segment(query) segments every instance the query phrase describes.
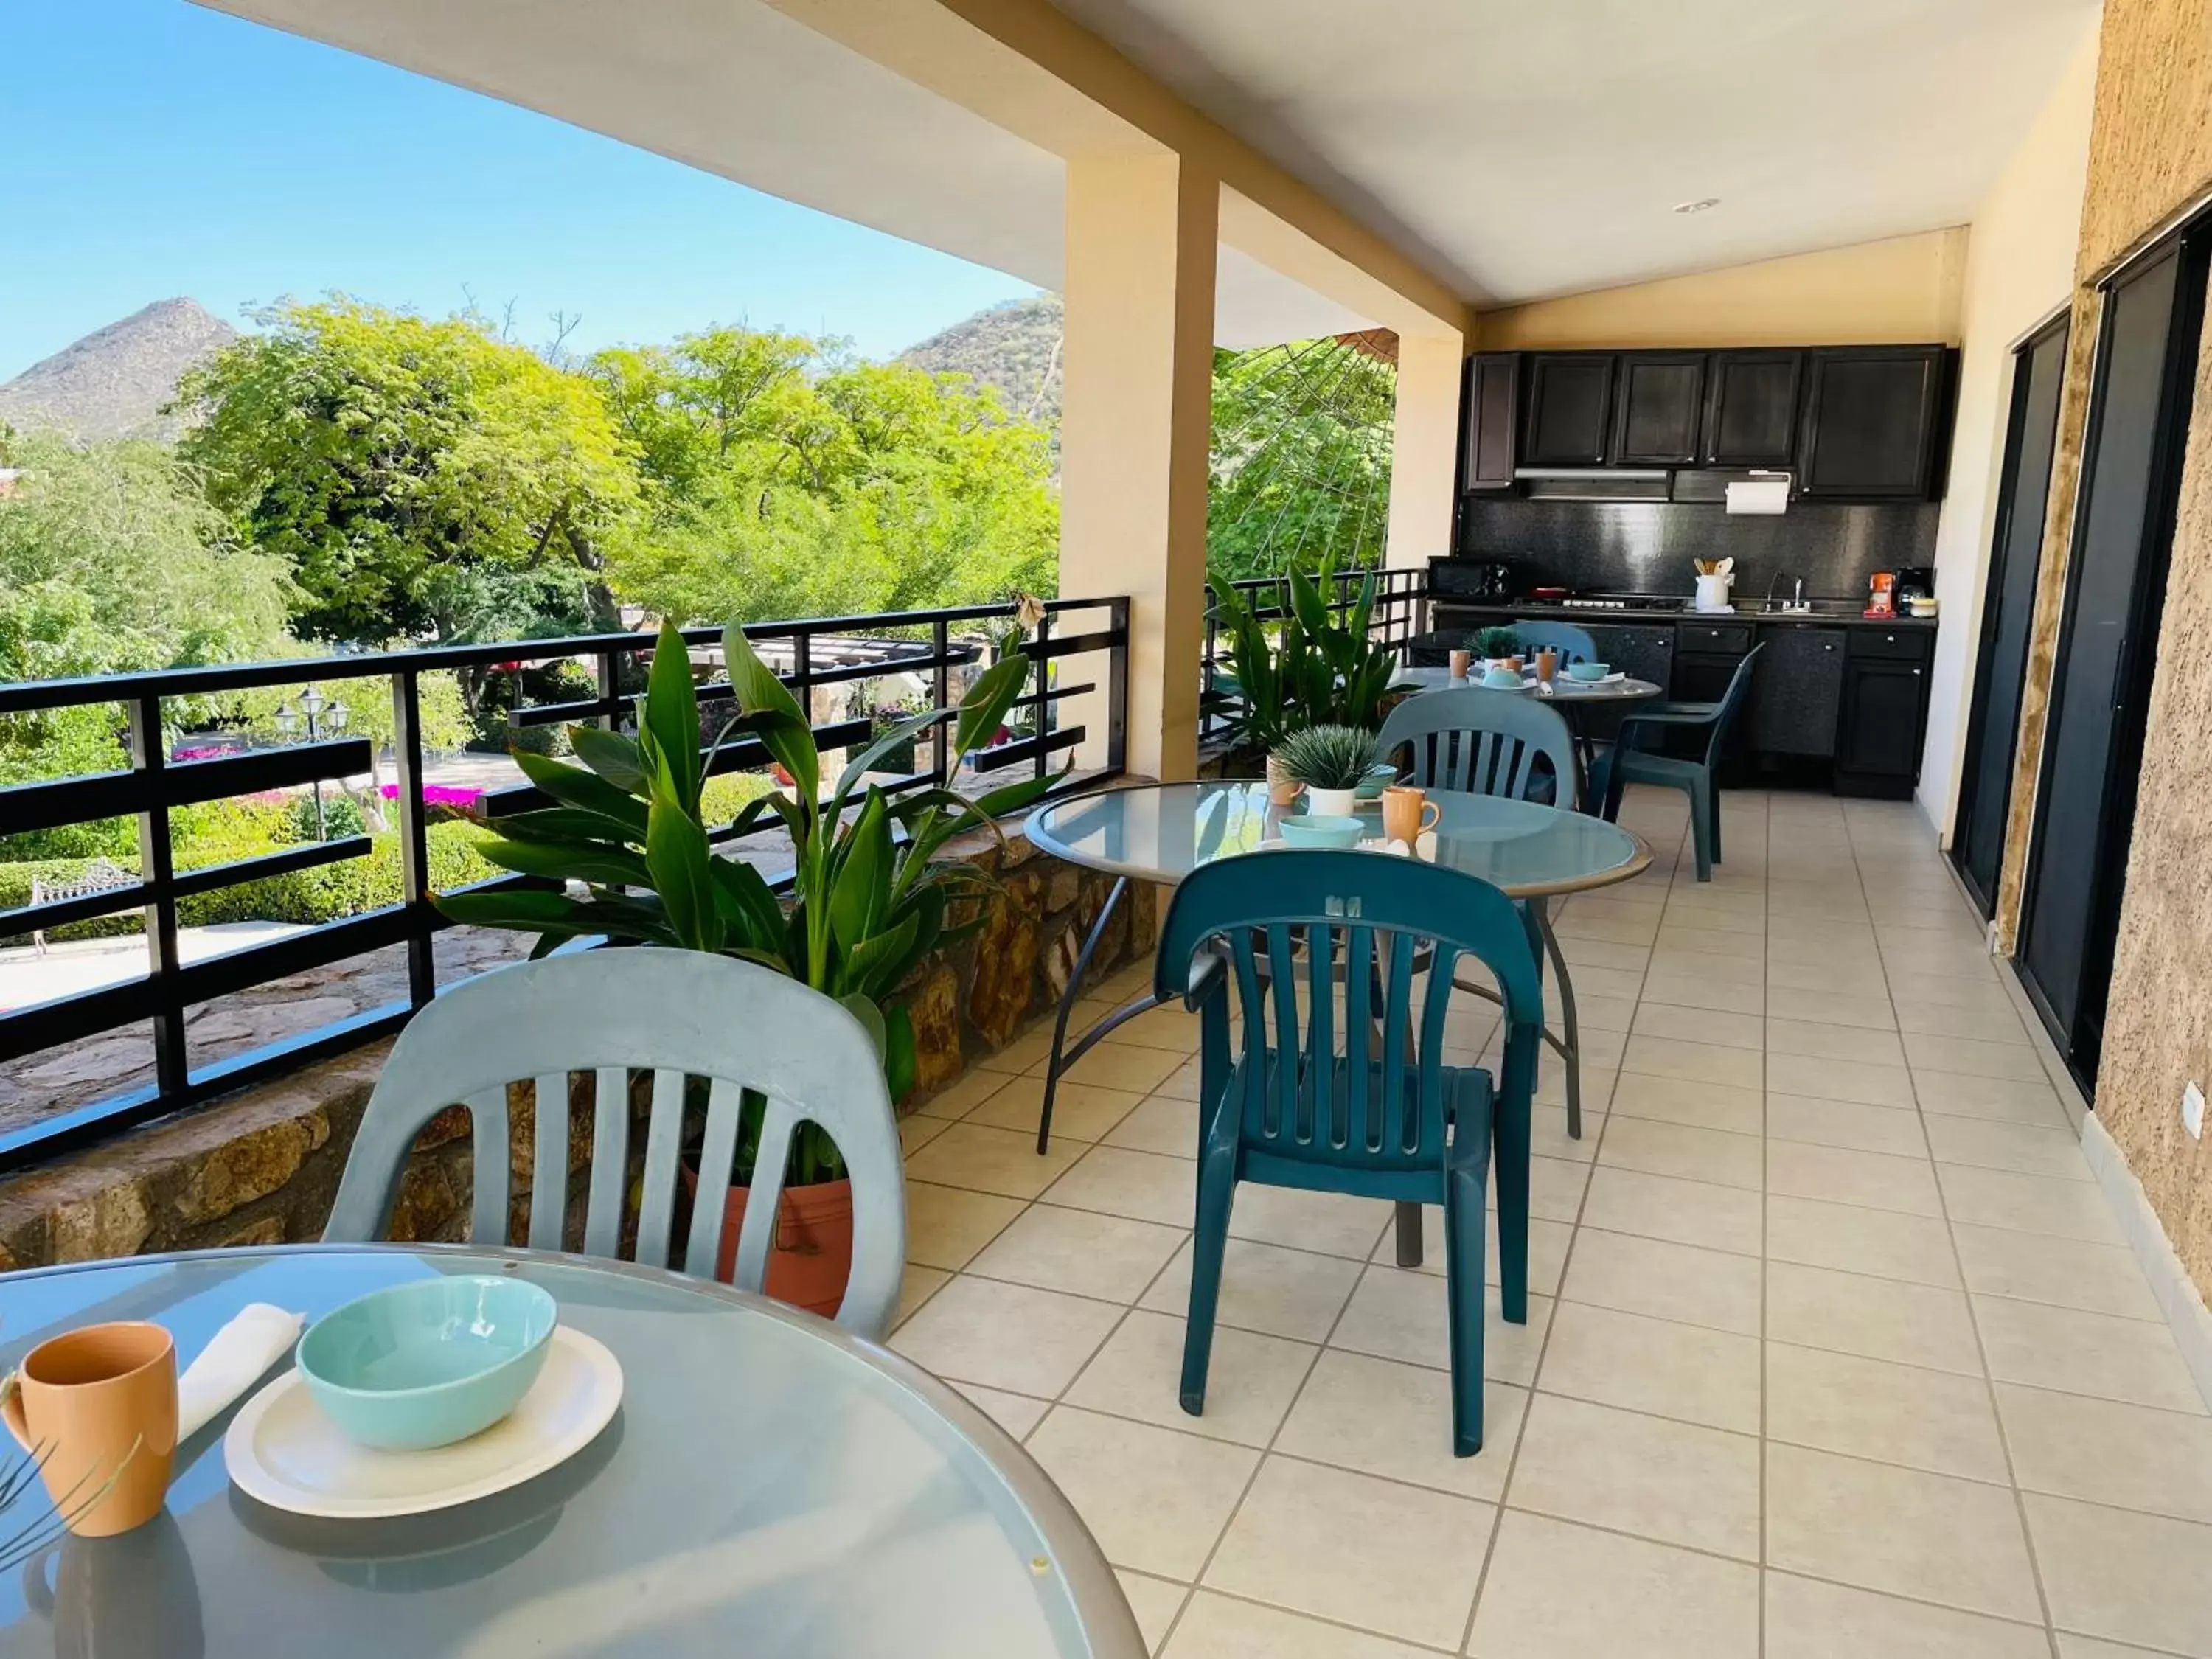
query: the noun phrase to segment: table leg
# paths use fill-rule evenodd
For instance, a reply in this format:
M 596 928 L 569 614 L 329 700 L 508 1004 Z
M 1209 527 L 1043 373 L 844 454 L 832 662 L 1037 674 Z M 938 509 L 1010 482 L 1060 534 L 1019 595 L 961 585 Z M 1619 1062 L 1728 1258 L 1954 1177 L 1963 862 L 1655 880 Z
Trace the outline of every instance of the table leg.
M 1036 1150 L 1040 1156 L 1047 1153 L 1057 1085 L 1065 1066 L 1073 1064 L 1098 1036 L 1139 1009 L 1126 1010 L 1085 1036 L 1074 1054 L 1062 1058 L 1069 1016 L 1079 996 L 1089 964 L 1128 884 L 1127 877 L 1117 878 L 1106 897 L 1071 970 L 1069 979 L 1059 1001 L 1043 1089 Z
M 1573 1139 L 1581 1139 L 1580 1058 L 1577 1010 L 1568 964 L 1548 920 L 1547 900 L 1540 897 L 1530 902 L 1545 952 L 1550 957 L 1556 970 L 1561 1007 L 1564 1043 L 1555 1044 L 1565 1060 L 1569 1135 Z

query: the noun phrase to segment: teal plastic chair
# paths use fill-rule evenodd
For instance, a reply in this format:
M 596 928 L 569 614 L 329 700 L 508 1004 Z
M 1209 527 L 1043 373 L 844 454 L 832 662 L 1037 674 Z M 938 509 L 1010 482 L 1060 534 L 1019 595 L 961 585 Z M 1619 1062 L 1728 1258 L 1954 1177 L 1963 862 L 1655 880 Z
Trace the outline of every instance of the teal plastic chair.
M 1176 890 L 1162 930 L 1154 988 L 1161 1000 L 1179 997 L 1200 1014 L 1200 1146 L 1194 1252 L 1180 1400 L 1186 1413 L 1201 1416 L 1230 1217 L 1239 1182 L 1443 1206 L 1455 1454 L 1470 1456 L 1481 1448 L 1485 1189 L 1495 1142 L 1503 1310 L 1509 1322 L 1526 1322 L 1530 1121 L 1541 1002 L 1535 961 L 1521 912 L 1499 890 L 1456 871 L 1370 852 L 1300 851 L 1255 854 L 1200 866 Z M 1476 957 L 1496 975 L 1508 1023 L 1501 1075 L 1443 1064 L 1441 1054 L 1454 968 L 1462 955 Z M 1414 1010 L 1413 966 L 1425 951 L 1428 970 L 1423 1007 Z M 1382 1033 L 1418 1030 L 1418 1046 L 1376 1036 Z M 1231 995 L 1243 1013 L 1232 1047 Z M 1334 989 L 1340 981 L 1345 1007 L 1339 1032 Z M 1309 994 L 1302 1012 L 1295 990 L 1302 975 Z
M 1530 654 L 1547 647 L 1556 650 L 1561 667 L 1580 662 L 1601 660 L 1592 636 L 1583 628 L 1571 624 L 1544 622 L 1522 622 L 1512 625 L 1524 653 Z
M 886 1331 L 899 1296 L 905 1251 L 904 1169 L 893 1110 L 872 1038 L 839 1003 L 773 970 L 739 960 L 668 948 L 586 951 L 502 968 L 456 985 L 416 1015 L 397 1040 L 366 1108 L 324 1235 L 325 1241 L 366 1242 L 385 1236 L 410 1148 L 424 1125 L 451 1103 L 468 1107 L 475 1152 L 471 1238 L 497 1247 L 507 1240 L 510 1191 L 508 1083 L 532 1078 L 538 1099 L 561 1106 L 536 1111 L 528 1244 L 535 1250 L 564 1248 L 569 1170 L 569 1073 L 591 1071 L 597 1078 L 582 1246 L 590 1255 L 618 1256 L 629 1181 L 630 1071 L 653 1072 L 635 1259 L 656 1267 L 669 1261 L 688 1076 L 711 1079 L 699 1165 L 701 1191 L 715 1195 L 729 1186 L 748 1091 L 763 1097 L 754 1180 L 736 1255 L 734 1283 L 761 1291 L 793 1133 L 800 1121 L 817 1122 L 837 1145 L 853 1184 L 854 1262 L 836 1322 L 872 1339 Z M 714 1277 L 723 1231 L 722 1204 L 695 1205 L 682 1263 L 684 1273 Z
M 1589 795 L 1606 820 L 1616 821 L 1626 782 L 1638 781 L 1678 788 L 1688 794 L 1698 881 L 1710 882 L 1712 866 L 1723 860 L 1719 800 L 1715 777 L 1723 744 L 1752 684 L 1762 645 L 1757 646 L 1740 662 L 1721 700 L 1717 702 L 1662 702 L 1636 710 L 1625 719 L 1616 744 L 1593 765 Z M 1638 744 L 1663 730 L 1703 727 L 1707 734 L 1703 757 L 1693 760 L 1661 755 L 1640 748 Z

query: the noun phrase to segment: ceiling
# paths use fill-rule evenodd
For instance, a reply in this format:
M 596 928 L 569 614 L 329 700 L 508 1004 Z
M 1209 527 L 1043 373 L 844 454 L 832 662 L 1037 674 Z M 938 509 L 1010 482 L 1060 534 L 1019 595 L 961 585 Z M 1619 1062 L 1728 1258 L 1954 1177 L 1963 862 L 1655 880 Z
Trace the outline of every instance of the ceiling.
M 1353 8 L 1339 0 L 1052 0 L 1216 119 L 1462 288 L 1477 304 L 1513 303 L 1969 222 L 2098 15 L 2096 0 L 1370 0 Z M 1676 203 L 1718 197 L 1711 211 L 1677 216 Z

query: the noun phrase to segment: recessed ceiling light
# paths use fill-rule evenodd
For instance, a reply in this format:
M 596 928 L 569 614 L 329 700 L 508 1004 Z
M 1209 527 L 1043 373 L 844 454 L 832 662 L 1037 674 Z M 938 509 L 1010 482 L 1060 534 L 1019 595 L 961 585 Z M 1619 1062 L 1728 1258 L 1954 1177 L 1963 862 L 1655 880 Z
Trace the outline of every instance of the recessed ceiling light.
M 1720 198 L 1708 198 L 1686 201 L 1675 204 L 1671 211 L 1681 215 L 1692 215 L 1700 213 L 1719 205 Z

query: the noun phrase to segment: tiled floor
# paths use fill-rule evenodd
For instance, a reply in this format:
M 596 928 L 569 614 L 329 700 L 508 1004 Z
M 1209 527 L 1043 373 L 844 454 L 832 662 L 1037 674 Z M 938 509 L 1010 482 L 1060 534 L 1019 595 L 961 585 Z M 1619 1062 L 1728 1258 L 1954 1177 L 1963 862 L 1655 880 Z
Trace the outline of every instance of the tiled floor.
M 1863 1656 L 2115 1659 L 2133 1652 L 2212 1653 L 2212 1425 L 1966 910 L 1911 809 L 1800 795 L 1726 797 L 1726 862 L 1710 885 L 1694 883 L 1678 798 L 1637 793 L 1627 815 L 1657 854 L 1637 882 L 1567 902 L 1558 926 L 1580 991 L 1587 1045 L 1584 1139 L 1567 1139 L 1555 1069 L 1545 1079 L 1534 1179 L 1530 1323 L 1489 1326 L 1486 1449 L 1469 1461 L 1449 1455 L 1443 1279 L 1391 1266 L 1383 1205 L 1245 1187 L 1237 1194 L 1206 1414 L 1188 1418 L 1176 1404 L 1193 1184 L 1194 1021 L 1167 1010 L 1136 1020 L 1078 1067 L 1048 1158 L 1031 1150 L 1043 1036 L 1027 1037 L 908 1120 L 912 1255 L 906 1316 L 891 1345 L 963 1388 L 1024 1441 L 1090 1522 L 1157 1650 L 1172 1659 L 1401 1659 L 1437 1651 L 1507 1659 L 1860 1659 Z M 1494 1023 L 1471 1006 L 1454 1032 L 1463 1058 L 1487 1045 Z

